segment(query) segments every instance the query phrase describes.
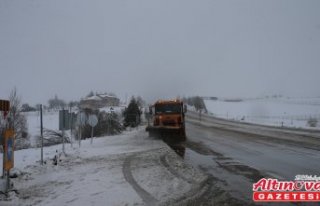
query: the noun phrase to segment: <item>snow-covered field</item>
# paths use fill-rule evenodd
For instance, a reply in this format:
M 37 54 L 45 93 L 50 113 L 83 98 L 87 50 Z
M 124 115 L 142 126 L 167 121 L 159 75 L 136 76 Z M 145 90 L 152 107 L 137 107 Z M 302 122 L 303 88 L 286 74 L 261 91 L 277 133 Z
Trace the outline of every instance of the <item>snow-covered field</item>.
M 310 128 L 307 123 L 310 118 L 316 118 L 318 121 L 317 128 L 320 128 L 320 98 L 287 98 L 284 97 L 280 98 L 268 98 L 258 99 L 245 99 L 239 102 L 233 102 L 221 100 L 204 100 L 209 113 L 215 116 L 222 118 L 253 123 L 266 125 L 281 126 L 303 128 Z
M 28 128 L 28 132 L 30 136 L 30 140 L 31 146 L 35 146 L 36 144 L 36 137 L 39 136 L 40 136 L 40 113 L 38 112 L 27 112 L 23 114 L 26 116 L 27 120 Z M 44 111 L 43 114 L 43 128 L 54 130 L 58 130 L 59 128 L 59 112 L 57 111 L 53 111 L 47 112 L 49 111 Z

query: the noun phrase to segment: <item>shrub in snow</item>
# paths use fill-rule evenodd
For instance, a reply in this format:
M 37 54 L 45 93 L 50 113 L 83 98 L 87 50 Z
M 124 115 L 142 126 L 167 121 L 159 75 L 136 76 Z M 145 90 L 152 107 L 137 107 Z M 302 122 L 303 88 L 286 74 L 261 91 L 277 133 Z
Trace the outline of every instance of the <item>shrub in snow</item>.
M 308 126 L 312 127 L 316 127 L 318 122 L 319 121 L 315 118 L 311 118 L 311 116 L 308 120 L 307 125 L 308 123 Z
M 43 133 L 44 140 L 43 142 L 44 146 L 49 146 L 63 143 L 63 141 L 62 137 L 64 137 L 64 141 L 65 143 L 69 143 L 70 142 L 70 138 L 68 137 L 66 133 L 64 134 L 66 135 L 62 136 L 62 131 L 51 130 L 49 129 L 44 128 Z M 41 139 L 40 136 L 37 136 L 36 143 L 37 141 L 37 147 L 40 147 L 41 143 Z
M 22 112 L 30 112 L 37 111 L 36 108 L 30 106 L 29 104 L 25 103 L 26 104 L 22 104 L 21 109 Z
M 96 126 L 94 127 L 93 131 L 93 135 L 94 137 L 98 137 L 108 135 L 114 135 L 119 134 L 123 131 L 123 127 L 120 122 L 120 117 L 115 113 L 114 112 L 108 113 L 104 111 L 101 112 L 97 111 L 85 111 L 89 114 L 96 114 L 98 117 L 98 122 Z M 91 136 L 92 127 L 89 125 L 86 125 L 81 128 L 82 133 L 82 138 L 90 138 Z M 79 133 L 79 129 L 76 133 L 77 136 Z M 78 135 L 77 138 L 79 138 Z

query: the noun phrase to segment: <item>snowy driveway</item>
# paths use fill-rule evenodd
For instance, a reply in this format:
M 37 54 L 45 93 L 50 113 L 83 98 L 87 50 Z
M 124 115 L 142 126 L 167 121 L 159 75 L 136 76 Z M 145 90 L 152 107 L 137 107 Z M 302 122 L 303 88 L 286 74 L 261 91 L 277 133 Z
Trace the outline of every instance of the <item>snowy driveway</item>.
M 76 144 L 73 149 L 68 145 L 66 156 L 62 155 L 57 165 L 53 165 L 51 160 L 56 153 L 61 149 L 61 145 L 54 146 L 45 148 L 45 152 L 46 166 L 40 166 L 37 157 L 39 157 L 39 149 L 29 149 L 16 152 L 16 167 L 23 172 L 18 178 L 12 179 L 19 194 L 10 193 L 10 200 L 0 201 L 1 205 L 115 205 L 163 205 L 181 203 L 185 198 L 189 198 L 199 193 L 207 177 L 197 170 L 185 164 L 180 157 L 171 150 L 160 140 L 154 139 L 150 139 L 144 131 L 144 126 L 136 130 L 127 132 L 122 135 L 94 139 L 92 146 L 89 141 L 83 141 L 80 150 Z

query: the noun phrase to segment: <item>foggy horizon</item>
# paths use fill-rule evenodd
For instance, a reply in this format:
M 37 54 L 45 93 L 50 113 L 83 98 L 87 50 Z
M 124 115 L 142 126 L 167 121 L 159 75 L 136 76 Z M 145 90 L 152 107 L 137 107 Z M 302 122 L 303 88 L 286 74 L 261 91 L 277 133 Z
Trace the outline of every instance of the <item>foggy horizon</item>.
M 150 102 L 160 98 L 170 98 L 187 96 L 248 97 L 258 97 L 277 94 L 293 97 L 320 97 L 319 83 L 320 69 L 320 1 L 275 0 L 265 1 L 168 1 L 125 1 L 83 1 L 70 0 L 48 1 L 9 1 L 5 0 L 0 2 L 0 67 L 1 74 L 0 87 L 0 99 L 8 99 L 11 90 L 15 87 L 23 103 L 35 104 L 39 103 L 47 104 L 48 99 L 56 96 L 67 101 L 79 100 L 90 92 L 113 92 L 122 100 L 138 95 Z

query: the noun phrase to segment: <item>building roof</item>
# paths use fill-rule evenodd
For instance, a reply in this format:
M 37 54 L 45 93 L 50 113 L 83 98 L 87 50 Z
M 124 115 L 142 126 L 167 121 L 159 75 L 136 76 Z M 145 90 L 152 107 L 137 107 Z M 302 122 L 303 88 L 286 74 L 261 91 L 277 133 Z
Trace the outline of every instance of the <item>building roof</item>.
M 108 98 L 117 98 L 116 96 L 105 94 L 96 94 L 98 95 L 89 96 L 91 97 L 86 97 L 81 100 L 85 100 L 83 101 L 87 100 L 98 100 L 96 101 L 102 100 Z
M 93 96 L 84 98 L 83 100 L 101 100 L 101 97 L 95 95 Z

